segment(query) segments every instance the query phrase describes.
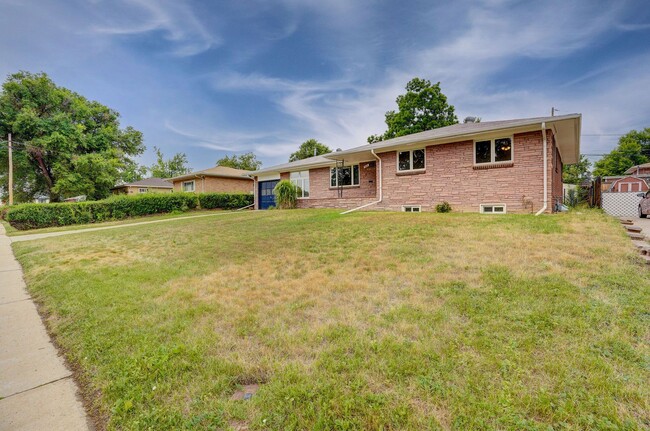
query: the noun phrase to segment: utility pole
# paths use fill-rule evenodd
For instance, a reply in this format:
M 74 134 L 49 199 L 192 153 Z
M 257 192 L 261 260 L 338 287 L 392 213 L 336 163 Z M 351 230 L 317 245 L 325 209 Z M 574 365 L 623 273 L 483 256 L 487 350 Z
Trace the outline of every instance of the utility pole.
M 13 205 L 13 171 L 12 148 L 12 136 L 10 132 L 8 135 L 8 161 L 9 169 L 8 173 L 9 179 L 8 183 L 9 201 L 9 205 Z

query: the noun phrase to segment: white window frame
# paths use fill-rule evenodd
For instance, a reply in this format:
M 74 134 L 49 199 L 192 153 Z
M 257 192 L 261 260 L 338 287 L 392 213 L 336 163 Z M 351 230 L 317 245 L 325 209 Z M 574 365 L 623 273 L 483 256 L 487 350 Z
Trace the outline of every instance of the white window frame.
M 417 148 L 410 150 L 396 150 L 396 172 L 415 172 L 422 171 L 426 170 L 427 165 L 426 148 Z M 422 168 L 413 169 L 413 151 L 424 151 L 424 167 Z M 399 154 L 403 152 L 409 152 L 409 169 L 400 169 L 399 162 Z
M 300 188 L 300 193 L 297 199 L 308 199 L 310 194 L 310 180 L 309 169 L 304 171 L 298 171 L 290 172 L 290 182 Z M 306 180 L 308 185 L 307 190 L 307 196 L 305 196 L 305 189 L 304 184 Z M 292 174 L 296 174 L 301 175 L 297 178 L 291 178 Z M 304 173 L 306 173 L 306 177 L 303 176 Z
M 411 212 L 409 213 L 418 212 L 416 213 L 422 212 L 421 207 L 421 205 L 403 205 L 402 207 L 402 211 L 405 212 Z M 410 211 L 408 210 L 407 209 L 407 208 L 411 210 Z
M 480 213 L 483 214 L 507 214 L 507 209 L 506 204 L 500 203 L 487 203 L 483 204 L 480 204 Z M 502 207 L 504 211 L 498 212 L 499 211 L 494 212 L 494 207 Z M 484 211 L 485 207 L 492 207 L 493 210 L 489 212 Z
M 506 164 L 510 164 L 514 162 L 515 154 L 514 147 L 514 136 L 512 135 L 510 136 L 503 136 L 492 138 L 487 138 L 474 140 L 473 147 L 473 162 L 475 166 L 492 165 Z M 510 139 L 511 145 L 511 159 L 507 161 L 495 161 L 496 154 L 495 149 L 495 141 L 499 139 Z M 490 152 L 491 157 L 489 162 L 476 162 L 476 146 L 478 142 L 483 142 L 485 141 L 490 141 Z
M 142 187 L 138 189 L 138 193 L 146 193 L 150 190 L 147 188 L 142 188 Z
M 352 181 L 351 185 L 346 185 L 340 186 L 344 188 L 347 187 L 359 187 L 361 182 L 361 168 L 359 164 L 352 164 L 354 165 L 343 166 L 339 168 L 351 168 L 351 177 Z M 338 167 L 330 167 L 330 175 L 328 181 L 331 188 L 339 188 L 338 181 L 339 177 L 337 172 L 336 179 L 336 185 L 333 186 L 331 183 L 332 171 L 338 169 Z M 354 173 L 353 175 L 354 166 L 357 166 L 358 171 L 359 175 L 358 179 L 358 183 L 354 184 Z
M 195 192 L 195 180 L 190 180 L 192 181 L 183 181 L 181 187 L 181 191 L 186 192 Z M 192 189 L 190 190 L 186 190 L 185 188 L 186 184 L 190 184 L 191 183 L 192 185 Z

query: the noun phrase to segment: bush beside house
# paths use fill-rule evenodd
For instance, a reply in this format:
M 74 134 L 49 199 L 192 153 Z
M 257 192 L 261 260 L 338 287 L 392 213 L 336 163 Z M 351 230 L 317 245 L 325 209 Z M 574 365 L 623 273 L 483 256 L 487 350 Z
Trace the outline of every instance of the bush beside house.
M 207 193 L 199 195 L 192 193 L 152 194 L 154 193 L 129 196 L 116 196 L 105 200 L 84 202 L 41 204 L 23 204 L 9 208 L 4 215 L 5 220 L 17 229 L 21 230 L 118 220 L 133 217 L 168 213 L 177 211 L 183 212 L 201 207 L 207 209 L 230 209 L 239 208 L 253 203 L 253 196 L 248 194 Z
M 228 210 L 242 208 L 253 204 L 253 194 L 237 193 L 202 193 L 198 195 L 199 204 L 202 209 L 221 209 Z

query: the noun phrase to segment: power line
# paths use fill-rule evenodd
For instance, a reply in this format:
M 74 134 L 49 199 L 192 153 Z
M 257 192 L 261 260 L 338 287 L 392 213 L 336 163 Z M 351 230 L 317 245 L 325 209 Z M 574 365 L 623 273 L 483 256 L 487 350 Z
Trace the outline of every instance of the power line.
M 581 134 L 581 136 L 586 137 L 618 137 L 626 135 L 624 134 Z

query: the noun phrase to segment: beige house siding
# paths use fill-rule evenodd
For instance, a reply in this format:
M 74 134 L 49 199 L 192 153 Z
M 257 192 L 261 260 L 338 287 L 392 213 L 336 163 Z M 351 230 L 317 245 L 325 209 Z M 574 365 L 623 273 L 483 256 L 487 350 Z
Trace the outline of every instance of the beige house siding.
M 178 192 L 182 191 L 182 183 L 189 181 L 195 181 L 195 193 L 202 193 L 253 193 L 254 182 L 253 180 L 244 178 L 240 179 L 236 178 L 214 177 L 207 177 L 182 180 L 174 180 L 174 191 Z
M 147 186 L 126 186 L 122 187 L 116 188 L 112 190 L 112 194 L 116 195 L 125 194 L 131 195 L 132 194 L 139 194 L 141 189 L 147 189 L 147 193 L 171 193 L 173 189 L 169 188 L 162 188 Z

